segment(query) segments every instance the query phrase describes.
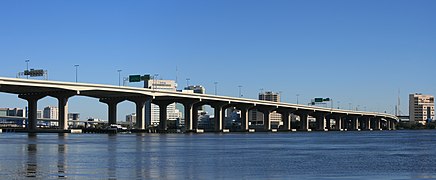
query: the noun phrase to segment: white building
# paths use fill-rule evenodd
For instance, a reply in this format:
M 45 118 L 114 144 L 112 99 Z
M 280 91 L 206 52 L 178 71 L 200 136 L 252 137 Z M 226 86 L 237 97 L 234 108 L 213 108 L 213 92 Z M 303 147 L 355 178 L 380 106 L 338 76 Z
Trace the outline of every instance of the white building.
M 410 122 L 413 123 L 420 123 L 424 125 L 426 125 L 427 121 L 434 120 L 434 96 L 430 95 L 425 95 L 418 93 L 414 93 L 416 94 L 410 94 L 409 97 L 409 106 Z
M 133 114 L 126 115 L 126 122 L 131 123 L 136 123 L 136 113 L 131 113 Z
M 46 119 L 58 119 L 58 107 L 50 106 L 48 106 L 44 108 L 43 113 L 43 118 Z
M 144 84 L 146 88 L 160 90 L 172 91 L 176 91 L 177 85 L 174 80 L 169 80 L 149 79 L 151 80 L 146 80 Z M 154 126 L 158 126 L 159 124 L 160 117 L 159 116 L 159 106 L 156 105 L 151 103 L 149 100 L 146 104 L 146 124 L 149 125 Z M 176 103 L 173 103 L 167 106 L 167 116 L 168 120 L 175 120 L 181 117 L 181 115 L 180 111 L 176 109 Z
M 264 118 L 263 113 L 259 112 L 256 110 L 252 110 L 249 114 L 249 122 L 254 125 L 263 125 L 264 123 Z M 270 101 L 276 102 L 280 102 L 280 95 L 279 93 L 269 92 L 261 92 L 263 93 L 259 93 L 259 100 Z M 270 117 L 270 121 L 272 126 L 278 126 L 283 124 L 281 114 L 278 113 L 274 111 L 275 112 L 271 112 Z

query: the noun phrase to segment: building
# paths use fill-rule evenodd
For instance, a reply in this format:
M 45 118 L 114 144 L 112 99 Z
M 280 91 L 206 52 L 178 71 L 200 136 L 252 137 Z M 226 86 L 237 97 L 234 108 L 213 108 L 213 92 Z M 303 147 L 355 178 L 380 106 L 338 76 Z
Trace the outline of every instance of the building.
M 126 122 L 134 124 L 135 122 L 136 124 L 136 113 L 131 113 L 133 114 L 126 115 Z
M 80 120 L 80 113 L 68 113 L 68 120 L 71 121 L 77 121 L 75 122 L 68 122 L 68 125 L 74 127 L 74 128 L 78 127 L 79 123 L 80 122 L 76 122 Z
M 256 110 L 252 110 L 249 114 L 249 122 L 253 125 L 263 125 L 264 123 L 264 119 L 263 113 L 259 112 Z M 272 92 L 268 91 L 270 92 L 263 92 L 259 93 L 259 100 L 270 101 L 276 102 L 280 102 L 280 94 L 278 93 Z M 281 125 L 283 124 L 281 114 L 278 113 L 274 111 L 270 114 L 271 127 L 276 128 Z
M 43 113 L 43 118 L 46 119 L 58 119 L 58 107 L 50 106 L 48 106 L 44 108 Z
M 18 108 L 0 108 L 0 116 L 4 116 L 21 117 L 25 117 L 26 114 L 24 109 Z
M 152 79 L 148 79 L 150 80 L 145 80 L 144 85 L 145 88 L 160 90 L 172 91 L 176 91 L 177 85 L 174 80 L 166 80 Z M 160 117 L 159 116 L 159 106 L 156 105 L 151 103 L 149 100 L 146 104 L 146 114 L 145 118 L 147 126 L 158 126 L 159 124 Z M 173 103 L 167 106 L 167 120 L 175 120 L 180 119 L 181 115 L 180 111 L 176 109 L 176 103 Z
M 425 125 L 429 121 L 435 120 L 434 119 L 434 96 L 430 95 L 425 95 L 418 93 L 414 93 L 416 94 L 410 94 L 409 97 L 409 114 L 410 122 L 413 123 L 419 123 Z
M 189 86 L 184 88 L 184 90 L 192 91 L 192 93 L 205 94 L 206 92 L 205 88 L 203 86 L 199 85 L 194 85 L 196 86 Z

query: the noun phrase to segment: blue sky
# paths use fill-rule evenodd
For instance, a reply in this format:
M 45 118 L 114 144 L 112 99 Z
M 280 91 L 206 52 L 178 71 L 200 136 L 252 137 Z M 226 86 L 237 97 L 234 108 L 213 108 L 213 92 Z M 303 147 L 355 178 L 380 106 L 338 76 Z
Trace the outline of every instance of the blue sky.
M 2 64 L 1 77 L 14 77 L 26 67 L 25 59 L 30 59 L 30 67 L 48 69 L 50 80 L 75 81 L 74 64 L 79 64 L 79 82 L 118 84 L 118 69 L 122 69 L 122 75 L 137 74 L 156 74 L 165 79 L 175 79 L 177 73 L 180 87 L 186 85 L 186 78 L 190 78 L 190 84 L 204 85 L 211 95 L 214 90 L 214 82 L 218 82 L 218 95 L 238 96 L 238 85 L 242 85 L 243 97 L 256 98 L 260 89 L 282 92 L 284 101 L 294 103 L 298 93 L 300 103 L 308 103 L 313 97 L 328 97 L 340 102 L 341 108 L 348 108 L 350 102 L 353 107 L 375 111 L 386 111 L 392 113 L 400 90 L 402 103 L 402 111 L 407 113 L 408 93 L 419 92 L 436 95 L 436 86 L 434 79 L 434 69 L 436 65 L 436 1 L 428 0 L 297 0 L 276 0 L 272 1 L 238 0 L 205 1 L 201 0 L 167 1 L 89 1 L 85 0 L 69 1 L 48 0 L 42 1 L 0 0 L 0 57 Z M 83 118 L 90 116 L 106 119 L 106 107 L 94 99 L 79 97 L 70 100 L 70 111 L 81 112 Z M 25 102 L 11 95 L 0 94 L 0 107 L 25 107 Z M 132 103 L 124 103 L 119 106 L 119 118 L 123 120 L 125 114 L 135 111 Z M 57 105 L 53 99 L 45 99 L 38 105 Z M 135 87 L 141 84 L 128 84 Z

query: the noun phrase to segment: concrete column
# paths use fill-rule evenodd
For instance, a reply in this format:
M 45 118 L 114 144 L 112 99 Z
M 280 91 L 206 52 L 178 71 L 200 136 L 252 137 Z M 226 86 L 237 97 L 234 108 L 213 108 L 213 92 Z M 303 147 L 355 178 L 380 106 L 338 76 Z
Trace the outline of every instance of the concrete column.
M 215 126 L 214 128 L 216 132 L 221 132 L 223 130 L 224 126 L 223 120 L 224 118 L 223 112 L 224 114 L 225 110 L 222 105 L 215 105 L 214 107 L 213 105 L 214 111 L 214 116 Z
M 365 126 L 366 122 L 365 118 L 361 117 L 363 118 L 359 118 L 359 123 L 360 121 L 359 125 L 360 123 L 360 128 L 361 130 L 365 129 Z
M 38 100 L 46 96 L 47 95 L 19 95 L 18 97 L 22 99 L 25 99 L 28 103 L 28 113 L 27 117 L 26 128 L 28 131 L 29 132 L 35 132 L 37 129 L 37 104 Z
M 353 129 L 356 130 L 360 129 L 359 128 L 359 120 L 360 122 L 359 118 L 355 117 L 352 119 L 352 123 L 355 123 L 353 125 Z
M 194 108 L 192 103 L 188 103 L 184 104 L 184 114 L 185 124 L 185 128 L 187 132 L 192 132 L 194 130 L 193 127 L 193 118 L 192 118 L 194 115 Z
M 349 129 L 349 121 L 348 117 L 343 117 L 345 118 L 341 118 L 342 126 L 343 129 Z
M 380 130 L 381 128 L 381 123 L 380 125 L 381 121 L 380 118 L 377 118 L 375 121 L 375 125 L 376 123 L 375 127 L 376 125 L 375 129 Z
M 270 115 L 271 111 L 265 111 L 263 112 L 264 122 L 264 128 L 266 131 L 270 131 L 271 130 L 271 126 Z
M 336 130 L 342 130 L 343 126 L 342 118 L 340 117 L 336 117 L 335 121 L 336 125 Z
M 101 98 L 100 101 L 108 105 L 108 123 L 109 125 L 113 124 L 117 124 L 117 107 L 118 103 L 119 103 L 125 100 L 126 99 L 116 98 Z
M 199 106 L 194 105 L 193 107 L 192 118 L 192 129 L 194 130 L 198 129 L 198 114 Z
M 280 113 L 282 117 L 283 125 L 284 126 L 283 130 L 290 131 L 291 129 L 291 119 L 290 115 L 291 116 L 290 112 L 284 112 Z
M 308 115 L 306 114 L 301 114 L 300 116 L 301 130 L 303 131 L 307 131 L 309 130 L 309 126 Z
M 369 118 L 366 118 L 366 130 L 371 130 L 372 129 L 371 126 L 371 118 L 367 117 Z
M 249 118 L 248 120 L 249 113 L 249 109 L 247 108 L 242 108 L 240 109 L 241 111 L 241 130 L 244 131 L 248 131 L 249 129 Z
M 136 108 L 136 128 L 140 130 L 144 130 L 146 129 L 145 122 L 145 105 L 146 101 L 145 100 L 143 101 L 139 101 L 135 102 Z
M 164 131 L 168 130 L 167 123 L 167 108 L 168 104 L 161 104 L 157 105 L 159 106 L 159 130 Z
M 331 118 L 329 117 L 327 117 L 325 123 L 326 121 L 326 129 L 329 130 L 331 129 Z
M 325 117 L 325 115 L 319 115 L 316 117 L 317 125 L 318 125 L 317 130 L 319 130 L 324 131 L 325 129 L 325 120 L 326 122 Z
M 59 109 L 58 114 L 58 128 L 62 130 L 68 130 L 68 97 L 64 96 L 65 97 L 57 97 L 58 101 L 58 107 Z

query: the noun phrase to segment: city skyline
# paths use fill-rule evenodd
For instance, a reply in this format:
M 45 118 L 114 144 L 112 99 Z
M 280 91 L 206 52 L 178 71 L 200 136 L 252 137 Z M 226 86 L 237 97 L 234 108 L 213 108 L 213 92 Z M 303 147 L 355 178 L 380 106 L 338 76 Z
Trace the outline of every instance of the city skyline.
M 119 69 L 122 77 L 132 74 L 158 74 L 158 78 L 178 80 L 179 90 L 187 84 L 205 86 L 207 94 L 214 94 L 215 85 L 219 95 L 239 97 L 239 85 L 245 98 L 256 99 L 260 89 L 282 93 L 282 101 L 292 103 L 307 104 L 314 97 L 328 97 L 333 99 L 336 107 L 339 100 L 342 109 L 349 109 L 349 104 L 363 110 L 393 113 L 400 90 L 401 110 L 406 115 L 408 95 L 412 93 L 436 94 L 436 88 L 426 76 L 436 65 L 436 54 L 431 47 L 436 47 L 434 1 L 413 2 L 409 1 L 363 1 L 359 3 L 342 1 L 292 1 L 258 2 L 238 1 L 203 2 L 189 1 L 168 3 L 135 1 L 129 4 L 116 1 L 88 2 L 84 7 L 82 3 L 49 1 L 45 2 L 0 2 L 0 21 L 5 28 L 0 29 L 2 51 L 0 58 L 4 63 L 0 77 L 15 77 L 18 72 L 26 69 L 26 59 L 30 68 L 48 70 L 50 80 L 75 82 L 75 70 L 78 69 L 78 82 L 119 85 Z M 70 111 L 81 112 L 83 118 L 91 117 L 107 119 L 106 106 L 93 99 L 82 97 L 74 97 L 69 100 Z M 12 95 L 1 93 L 0 107 L 25 107 L 26 103 Z M 119 120 L 134 111 L 134 104 L 125 102 L 119 105 Z M 58 104 L 52 97 L 41 101 L 39 107 Z M 143 86 L 140 82 L 128 86 Z

